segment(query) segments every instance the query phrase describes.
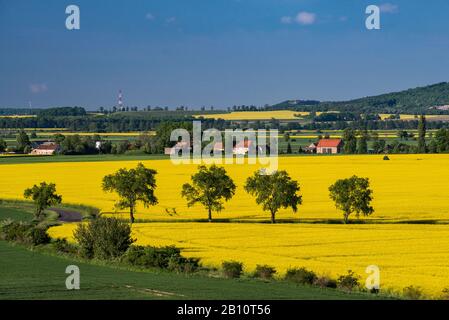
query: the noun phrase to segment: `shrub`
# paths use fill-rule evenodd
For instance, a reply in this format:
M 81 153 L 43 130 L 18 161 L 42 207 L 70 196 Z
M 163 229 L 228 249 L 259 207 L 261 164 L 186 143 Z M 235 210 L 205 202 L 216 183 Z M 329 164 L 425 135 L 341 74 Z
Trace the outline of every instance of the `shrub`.
M 79 224 L 74 233 L 74 237 L 79 245 L 81 255 L 86 258 L 113 259 L 122 256 L 134 241 L 131 237 L 131 228 L 127 223 L 115 218 L 98 218 L 89 221 L 87 224 Z
M 337 288 L 337 281 L 326 276 L 321 276 L 317 278 L 316 278 L 313 284 L 322 288 L 333 288 L 333 289 Z
M 254 273 L 254 277 L 256 277 L 264 279 L 272 279 L 274 274 L 276 273 L 276 271 L 274 267 L 267 265 L 257 265 L 255 270 Z
M 77 247 L 69 243 L 68 242 L 65 238 L 59 238 L 55 240 L 54 240 L 52 244 L 55 251 L 59 253 L 72 254 L 76 254 L 77 250 Z
M 446 288 L 442 290 L 442 294 L 441 299 L 444 300 L 449 300 L 449 288 Z
M 238 278 L 242 275 L 243 271 L 243 263 L 236 261 L 224 261 L 222 264 L 223 273 L 226 278 Z
M 174 246 L 161 247 L 143 246 L 131 246 L 124 255 L 122 261 L 131 265 L 149 268 L 153 267 L 171 270 L 181 272 L 191 272 L 196 271 L 199 267 L 199 259 L 195 258 L 186 258 L 181 255 L 180 249 Z
M 347 291 L 351 291 L 356 288 L 360 286 L 359 280 L 360 278 L 359 276 L 355 274 L 352 270 L 348 270 L 348 273 L 344 275 L 339 276 L 337 280 L 337 287 L 343 289 Z
M 200 259 L 198 258 L 187 258 L 180 256 L 171 256 L 168 260 L 168 264 L 167 269 L 171 271 L 190 273 L 196 271 L 199 267 L 199 263 Z
M 29 243 L 36 246 L 37 245 L 45 244 L 50 243 L 51 239 L 47 233 L 46 229 L 38 227 L 31 227 L 28 231 L 28 243 Z
M 12 241 L 25 244 L 36 245 L 45 244 L 50 242 L 50 238 L 47 233 L 45 228 L 39 227 L 33 224 L 15 221 L 9 220 L 5 220 L 0 226 L 0 238 L 7 241 Z
M 28 242 L 27 241 L 27 233 L 30 227 L 30 224 L 11 220 L 7 220 L 2 222 L 2 224 L 0 228 L 0 236 L 2 240 L 10 241 L 14 241 L 24 243 Z
M 386 155 L 383 157 L 383 160 L 387 161 L 391 159 Z
M 312 271 L 306 269 L 306 268 L 303 267 L 299 268 L 288 269 L 286 273 L 284 278 L 285 280 L 295 282 L 301 284 L 308 284 L 310 285 L 314 283 L 314 282 L 317 278 L 316 274 Z
M 423 297 L 423 293 L 421 288 L 420 287 L 410 286 L 408 287 L 403 288 L 403 295 L 406 299 L 413 300 L 418 300 L 422 298 Z

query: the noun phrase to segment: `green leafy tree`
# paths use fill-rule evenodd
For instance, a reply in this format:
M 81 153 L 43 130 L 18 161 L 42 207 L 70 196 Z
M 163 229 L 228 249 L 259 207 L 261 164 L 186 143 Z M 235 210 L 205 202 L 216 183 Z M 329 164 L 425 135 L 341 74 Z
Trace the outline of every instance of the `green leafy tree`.
M 359 133 L 359 136 L 357 144 L 357 153 L 360 154 L 367 154 L 368 152 L 368 144 L 369 136 L 367 131 L 365 130 L 364 130 Z
M 421 115 L 418 125 L 418 148 L 417 152 L 420 153 L 426 153 L 427 149 L 426 144 L 426 119 L 424 115 Z
M 292 148 L 290 142 L 289 142 L 287 146 L 287 152 L 286 150 L 287 154 L 292 154 Z
M 198 203 L 204 206 L 208 211 L 208 219 L 210 223 L 212 220 L 212 211 L 220 212 L 223 208 L 223 200 L 227 201 L 231 199 L 235 193 L 236 187 L 232 179 L 228 176 L 226 170 L 222 167 L 220 167 L 213 165 L 208 168 L 205 166 L 198 166 L 198 172 L 191 177 L 192 183 L 185 183 L 182 187 L 182 191 L 181 195 L 186 198 L 188 206 L 190 207 Z
M 344 147 L 344 153 L 347 154 L 352 154 L 356 153 L 357 149 L 357 140 L 355 132 L 352 128 L 346 128 L 344 131 L 343 135 Z
M 369 178 L 361 178 L 354 175 L 350 178 L 337 180 L 334 184 L 329 187 L 330 194 L 330 198 L 334 201 L 337 208 L 343 211 L 344 215 L 344 222 L 348 223 L 350 214 L 355 212 L 358 218 L 361 213 L 366 216 L 371 215 L 374 211 L 373 207 L 370 204 L 372 200 L 372 190 L 369 189 Z
M 35 218 L 39 220 L 43 218 L 44 214 L 44 210 L 51 206 L 53 206 L 62 203 L 62 196 L 57 194 L 56 193 L 56 184 L 52 183 L 41 182 L 40 185 L 34 185 L 33 187 L 29 188 L 24 191 L 24 196 L 27 200 L 31 198 L 35 204 Z
M 0 140 L 0 152 L 5 152 L 5 151 L 7 148 L 7 144 L 1 137 Z
M 154 193 L 156 186 L 156 181 L 155 176 L 157 173 L 155 170 L 147 168 L 140 162 L 135 169 L 129 169 L 123 168 L 118 170 L 116 173 L 105 176 L 103 179 L 102 187 L 105 192 L 115 192 L 118 194 L 119 198 L 115 206 L 119 209 L 129 209 L 131 224 L 135 221 L 134 215 L 137 203 L 142 202 L 145 207 L 156 205 L 158 201 Z
M 269 175 L 259 171 L 256 171 L 253 176 L 250 177 L 246 180 L 245 189 L 249 194 L 256 197 L 256 203 L 262 205 L 264 211 L 269 211 L 271 214 L 271 222 L 275 224 L 275 218 L 276 214 L 280 208 L 286 208 L 290 207 L 297 213 L 298 205 L 302 204 L 302 196 L 297 193 L 300 191 L 299 183 L 291 178 L 286 171 L 277 171 Z
M 19 133 L 17 136 L 17 150 L 21 152 L 23 152 L 27 147 L 31 146 L 31 143 L 29 138 L 26 132 L 22 130 Z

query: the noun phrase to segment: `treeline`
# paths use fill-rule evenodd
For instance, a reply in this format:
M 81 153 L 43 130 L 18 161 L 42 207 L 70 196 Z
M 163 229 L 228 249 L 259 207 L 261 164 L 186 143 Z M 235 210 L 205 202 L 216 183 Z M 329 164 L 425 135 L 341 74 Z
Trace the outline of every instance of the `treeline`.
M 42 109 L 28 108 L 0 108 L 0 115 L 4 116 L 19 115 L 35 115 L 39 113 Z
M 433 107 L 449 105 L 449 83 L 443 82 L 437 84 L 390 93 L 347 101 L 335 102 L 322 102 L 316 105 L 299 103 L 283 102 L 269 107 L 270 110 L 279 110 L 287 108 L 298 111 L 334 111 L 347 112 L 370 113 L 424 113 L 443 114 L 446 112 L 436 109 L 430 109 Z
M 48 117 L 69 116 L 85 116 L 87 113 L 85 109 L 81 107 L 56 107 L 52 108 L 44 109 L 40 111 L 39 110 L 38 116 L 44 117 Z

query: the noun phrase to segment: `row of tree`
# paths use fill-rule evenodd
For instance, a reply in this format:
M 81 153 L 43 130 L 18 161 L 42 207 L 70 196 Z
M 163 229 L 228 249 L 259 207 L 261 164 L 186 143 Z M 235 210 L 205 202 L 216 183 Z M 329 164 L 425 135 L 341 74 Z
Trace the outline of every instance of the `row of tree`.
M 145 207 L 157 205 L 158 200 L 155 194 L 157 172 L 139 163 L 136 168 L 129 169 L 121 168 L 116 173 L 108 175 L 103 178 L 102 187 L 105 192 L 114 192 L 118 194 L 119 198 L 115 205 L 117 209 L 129 209 L 131 224 L 136 220 L 134 216 L 138 202 L 141 202 Z M 256 203 L 262 206 L 263 210 L 270 213 L 272 223 L 276 222 L 276 213 L 282 208 L 291 208 L 295 213 L 302 202 L 302 197 L 299 193 L 300 189 L 299 183 L 291 178 L 286 171 L 277 171 L 271 174 L 267 174 L 262 171 L 256 171 L 252 176 L 248 177 L 244 186 L 245 191 L 255 197 Z M 209 167 L 199 165 L 198 172 L 191 176 L 191 182 L 182 186 L 181 196 L 185 198 L 189 207 L 200 204 L 207 209 L 209 222 L 212 222 L 212 213 L 223 210 L 225 201 L 229 201 L 235 194 L 236 186 L 223 167 L 213 165 Z M 346 179 L 341 179 L 329 187 L 330 197 L 335 203 L 337 208 L 343 211 L 344 223 L 348 222 L 351 213 L 370 215 L 375 211 L 370 204 L 372 200 L 372 190 L 370 190 L 368 178 L 360 178 L 356 176 Z M 41 219 L 45 208 L 62 202 L 62 197 L 56 194 L 56 188 L 54 184 L 44 182 L 26 190 L 24 194 L 25 198 L 30 198 L 36 203 L 36 217 Z

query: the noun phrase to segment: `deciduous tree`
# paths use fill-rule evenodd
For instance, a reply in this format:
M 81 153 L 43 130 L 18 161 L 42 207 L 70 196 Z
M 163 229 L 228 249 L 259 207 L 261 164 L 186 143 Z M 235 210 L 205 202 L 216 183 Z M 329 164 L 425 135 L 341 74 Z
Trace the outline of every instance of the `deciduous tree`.
M 271 214 L 271 222 L 275 224 L 275 218 L 276 214 L 280 208 L 286 208 L 290 207 L 297 213 L 298 205 L 302 204 L 302 196 L 297 193 L 300 191 L 299 183 L 291 178 L 286 171 L 277 171 L 269 175 L 257 170 L 253 176 L 248 178 L 244 188 L 250 194 L 256 197 L 256 203 L 262 205 L 264 211 L 269 211 Z
M 30 198 L 34 201 L 36 209 L 35 210 L 35 217 L 39 220 L 43 218 L 43 214 L 45 209 L 51 206 L 61 203 L 62 199 L 61 195 L 56 194 L 56 184 L 52 183 L 41 182 L 40 185 L 34 185 L 33 187 L 29 188 L 24 191 L 24 198 Z
M 343 211 L 344 215 L 344 222 L 348 223 L 350 214 L 355 212 L 358 218 L 361 213 L 366 216 L 371 215 L 374 211 L 373 207 L 370 204 L 372 200 L 372 191 L 369 187 L 369 178 L 361 178 L 354 175 L 350 178 L 337 180 L 334 184 L 329 187 L 330 194 L 330 198 L 334 201 L 337 208 Z
M 228 176 L 226 170 L 222 167 L 220 167 L 213 165 L 208 168 L 205 166 L 199 166 L 198 172 L 191 177 L 192 183 L 185 183 L 182 187 L 182 191 L 181 195 L 187 199 L 189 208 L 197 203 L 202 204 L 208 211 L 208 219 L 210 223 L 212 220 L 212 211 L 220 212 L 223 208 L 223 201 L 227 201 L 231 199 L 235 193 L 236 187 L 232 179 Z
M 103 179 L 102 187 L 105 192 L 115 192 L 119 195 L 119 199 L 116 203 L 116 208 L 121 209 L 129 208 L 130 222 L 134 223 L 135 220 L 134 215 L 137 203 L 142 202 L 145 207 L 156 205 L 158 201 L 154 193 L 156 186 L 156 181 L 155 176 L 157 173 L 155 170 L 147 168 L 140 162 L 135 169 L 129 169 L 124 168 L 120 169 L 114 174 L 107 175 Z

